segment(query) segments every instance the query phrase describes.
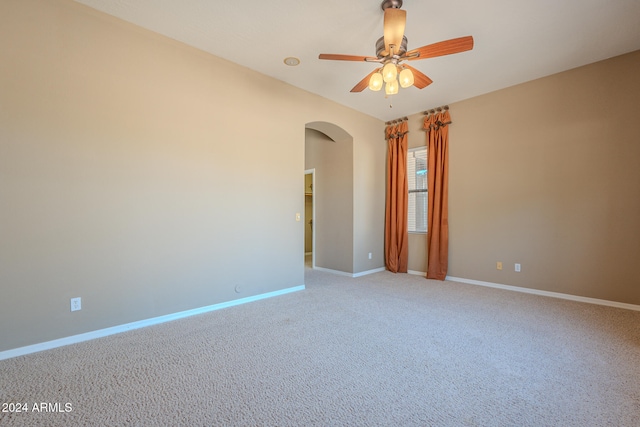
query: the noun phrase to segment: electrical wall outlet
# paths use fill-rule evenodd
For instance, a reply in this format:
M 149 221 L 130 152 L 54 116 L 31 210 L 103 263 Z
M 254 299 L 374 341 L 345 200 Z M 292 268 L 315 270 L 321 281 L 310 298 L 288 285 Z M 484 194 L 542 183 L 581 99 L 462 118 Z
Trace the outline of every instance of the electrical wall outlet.
M 81 310 L 81 298 L 79 297 L 75 298 L 71 298 L 70 303 L 70 308 L 72 312 Z
M 501 270 L 503 269 L 503 265 L 502 262 L 496 262 L 496 268 L 497 270 Z
M 519 263 L 515 263 L 515 272 L 521 272 L 521 264 Z
M 368 253 L 368 259 L 372 259 L 372 253 Z

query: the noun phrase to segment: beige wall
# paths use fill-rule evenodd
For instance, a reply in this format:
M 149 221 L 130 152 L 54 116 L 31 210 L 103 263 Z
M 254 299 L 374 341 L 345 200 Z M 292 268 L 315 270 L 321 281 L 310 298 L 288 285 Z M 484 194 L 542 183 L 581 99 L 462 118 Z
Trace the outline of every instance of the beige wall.
M 351 140 L 334 141 L 322 133 L 311 129 L 307 129 L 305 141 L 305 169 L 315 169 L 315 186 L 314 190 L 315 212 L 314 223 L 316 240 L 315 245 L 315 266 L 349 273 L 353 272 L 353 189 L 353 144 Z
M 450 276 L 635 304 L 640 304 L 640 271 L 637 267 L 640 253 L 640 51 L 629 54 L 460 102 L 450 105 L 453 123 L 450 132 Z M 410 116 L 410 135 L 424 139 L 424 133 L 418 130 L 422 114 Z M 415 238 L 410 240 L 410 268 L 420 270 L 420 259 L 424 254 L 414 252 Z M 497 260 L 505 263 L 502 271 L 495 270 Z M 514 263 L 520 263 L 523 269 L 519 274 L 514 271 Z
M 296 286 L 303 284 L 304 221 L 295 222 L 295 214 L 304 212 L 303 184 L 305 124 L 318 120 L 336 124 L 353 136 L 353 154 L 365 159 L 353 181 L 353 229 L 350 245 L 377 248 L 381 254 L 370 262 L 382 267 L 384 208 L 384 182 L 370 179 L 384 160 L 384 146 L 381 140 L 383 122 L 68 0 L 0 1 L 0 202 L 0 351 L 189 309 Z M 83 310 L 70 313 L 69 298 L 82 296 Z

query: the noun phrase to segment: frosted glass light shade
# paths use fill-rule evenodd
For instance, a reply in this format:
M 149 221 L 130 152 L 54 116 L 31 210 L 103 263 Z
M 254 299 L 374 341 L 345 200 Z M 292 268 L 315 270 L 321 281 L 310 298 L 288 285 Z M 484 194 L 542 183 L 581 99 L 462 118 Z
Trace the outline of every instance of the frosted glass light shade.
M 397 94 L 399 89 L 398 82 L 397 80 L 392 80 L 391 82 L 387 82 L 385 86 L 385 93 L 388 95 L 392 95 Z
M 403 89 L 409 87 L 414 84 L 414 78 L 413 74 L 411 70 L 407 68 L 405 68 L 400 72 L 399 79 L 400 85 Z
M 390 62 L 384 66 L 382 71 L 384 82 L 388 83 L 394 80 L 396 80 L 397 76 L 397 67 L 394 63 Z
M 383 79 L 382 75 L 378 72 L 375 72 L 371 77 L 369 81 L 369 89 L 373 91 L 380 91 L 383 85 Z

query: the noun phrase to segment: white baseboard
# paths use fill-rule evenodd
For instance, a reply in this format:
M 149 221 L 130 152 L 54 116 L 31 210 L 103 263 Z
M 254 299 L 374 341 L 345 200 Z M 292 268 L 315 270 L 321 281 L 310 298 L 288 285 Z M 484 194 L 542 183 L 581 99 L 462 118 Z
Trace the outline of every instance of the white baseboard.
M 426 277 L 426 272 L 417 271 L 413 270 L 408 270 L 407 273 L 413 275 L 417 275 Z
M 384 271 L 386 271 L 386 267 L 381 267 L 379 268 L 378 268 L 361 272 L 352 274 L 354 275 L 351 276 L 355 278 L 357 277 L 361 277 L 367 275 L 376 273 Z
M 352 277 L 352 273 L 345 272 L 337 270 L 329 269 L 315 266 L 314 268 L 313 266 L 313 270 L 317 270 L 334 274 L 347 277 Z
M 446 280 L 500 289 L 532 294 L 537 295 L 563 299 L 594 304 L 626 309 L 637 311 L 640 311 L 640 305 L 631 304 L 593 298 L 561 293 L 514 286 L 463 278 L 451 276 L 446 276 Z M 426 277 L 426 272 L 408 270 L 408 274 L 418 275 Z
M 631 304 L 580 296 L 555 292 L 541 290 L 494 283 L 456 277 L 450 276 L 446 276 L 446 280 L 476 285 L 531 294 L 569 300 L 613 307 L 637 311 L 640 311 L 640 305 Z
M 199 308 L 143 320 L 121 325 L 98 330 L 63 338 L 0 352 L 0 360 L 3 360 L 24 355 L 90 340 L 144 327 L 158 324 L 191 316 L 247 303 L 306 289 L 304 285 L 294 287 L 221 303 Z
M 337 270 L 334 270 L 321 267 L 314 267 L 313 269 L 334 274 L 352 278 L 360 277 L 363 276 L 379 272 L 387 270 L 383 267 L 357 273 L 350 273 Z

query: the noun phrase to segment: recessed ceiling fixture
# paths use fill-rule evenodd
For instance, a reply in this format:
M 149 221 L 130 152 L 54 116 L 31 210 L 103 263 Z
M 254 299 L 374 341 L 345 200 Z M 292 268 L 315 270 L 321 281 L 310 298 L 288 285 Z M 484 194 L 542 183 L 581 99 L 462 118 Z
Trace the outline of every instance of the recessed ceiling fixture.
M 300 64 L 300 60 L 298 58 L 294 57 L 288 57 L 284 59 L 284 63 L 289 66 L 296 66 Z
M 398 93 L 398 88 L 413 86 L 422 89 L 432 83 L 431 79 L 420 71 L 401 62 L 430 58 L 472 50 L 474 44 L 473 37 L 469 36 L 452 39 L 428 45 L 407 52 L 407 39 L 404 35 L 406 20 L 406 11 L 400 9 L 403 4 L 402 0 L 384 0 L 381 5 L 384 15 L 383 36 L 376 43 L 376 57 L 333 54 L 320 54 L 318 59 L 333 60 L 376 62 L 382 66 L 369 74 L 354 87 L 350 92 L 361 92 L 366 87 L 373 91 L 380 91 L 384 85 L 386 95 L 392 95 Z

